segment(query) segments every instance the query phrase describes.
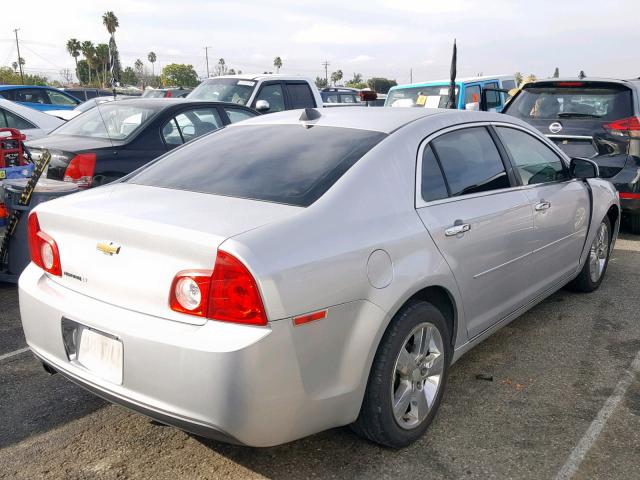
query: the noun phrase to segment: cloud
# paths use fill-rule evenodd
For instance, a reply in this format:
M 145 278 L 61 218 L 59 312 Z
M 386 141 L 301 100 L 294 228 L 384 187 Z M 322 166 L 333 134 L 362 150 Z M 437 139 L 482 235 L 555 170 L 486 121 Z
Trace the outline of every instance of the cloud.
M 368 62 L 374 60 L 374 57 L 372 57 L 368 55 L 359 55 L 355 57 L 346 61 L 349 63 L 361 63 Z
M 387 27 L 379 26 L 361 26 L 331 23 L 314 23 L 309 27 L 295 32 L 291 38 L 293 42 L 306 44 L 343 45 L 368 45 L 386 43 L 392 42 L 397 40 L 398 36 L 395 31 Z

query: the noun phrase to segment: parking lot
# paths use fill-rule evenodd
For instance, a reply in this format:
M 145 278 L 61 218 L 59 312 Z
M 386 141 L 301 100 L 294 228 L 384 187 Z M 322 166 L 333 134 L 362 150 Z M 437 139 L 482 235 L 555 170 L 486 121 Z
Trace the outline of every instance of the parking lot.
M 622 233 L 613 255 L 605 282 L 595 294 L 583 295 L 560 291 L 468 353 L 452 368 L 441 411 L 425 437 L 410 447 L 396 452 L 364 441 L 343 427 L 275 448 L 255 449 L 228 445 L 191 436 L 102 401 L 57 375 L 49 377 L 25 347 L 19 316 L 16 287 L 0 285 L 0 419 L 0 478 L 395 478 L 399 476 L 435 478 L 638 478 L 637 461 L 640 455 L 640 379 L 637 371 L 640 364 L 640 299 L 637 288 L 637 273 L 640 269 L 640 238 Z

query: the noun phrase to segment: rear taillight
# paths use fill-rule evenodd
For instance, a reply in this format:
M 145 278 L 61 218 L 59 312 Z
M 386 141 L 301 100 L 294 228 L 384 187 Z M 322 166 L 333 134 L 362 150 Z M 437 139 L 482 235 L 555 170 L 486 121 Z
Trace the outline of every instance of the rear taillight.
M 623 192 L 619 192 L 619 198 L 622 199 L 627 199 L 640 200 L 640 193 Z
M 87 188 L 92 185 L 94 172 L 95 171 L 96 155 L 95 153 L 81 153 L 72 158 L 66 169 L 64 176 L 64 181 L 77 184 L 79 188 Z
M 4 203 L 0 203 L 0 226 L 5 226 L 9 215 L 8 209 L 7 209 L 5 204 Z
M 255 280 L 244 264 L 232 255 L 226 252 L 218 250 L 213 272 L 200 270 L 182 271 L 175 276 L 171 286 L 169 301 L 170 308 L 175 311 L 221 321 L 263 326 L 267 324 L 267 319 L 262 300 Z
M 170 91 L 166 91 L 164 97 L 167 98 L 171 98 L 172 96 L 172 92 Z
M 631 117 L 618 120 L 603 125 L 603 128 L 610 132 L 612 134 L 620 136 L 640 137 L 640 118 L 635 116 Z
M 31 259 L 31 261 L 47 272 L 53 275 L 62 276 L 60 257 L 58 248 L 56 242 L 47 234 L 40 229 L 38 218 L 36 213 L 31 213 L 28 219 L 28 241 Z

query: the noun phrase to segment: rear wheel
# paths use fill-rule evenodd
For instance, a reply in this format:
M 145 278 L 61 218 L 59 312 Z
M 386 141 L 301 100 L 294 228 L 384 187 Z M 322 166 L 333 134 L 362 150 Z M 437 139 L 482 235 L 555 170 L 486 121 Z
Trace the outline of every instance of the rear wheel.
M 591 292 L 596 290 L 600 285 L 604 277 L 608 264 L 610 255 L 611 233 L 611 225 L 608 216 L 605 216 L 597 229 L 595 237 L 591 245 L 586 263 L 580 273 L 568 286 L 571 290 L 582 292 Z
M 403 308 L 393 319 L 379 346 L 372 367 L 360 414 L 352 428 L 359 434 L 377 443 L 396 448 L 407 446 L 422 436 L 432 421 L 441 402 L 452 352 L 450 337 L 446 321 L 440 311 L 427 302 L 412 302 Z

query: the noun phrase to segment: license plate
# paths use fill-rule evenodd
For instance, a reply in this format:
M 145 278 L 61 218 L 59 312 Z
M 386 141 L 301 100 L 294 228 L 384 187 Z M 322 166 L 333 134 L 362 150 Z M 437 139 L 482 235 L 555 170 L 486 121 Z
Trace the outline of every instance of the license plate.
M 123 356 L 123 346 L 121 341 L 116 338 L 84 327 L 81 332 L 79 347 L 77 353 L 77 362 L 93 374 L 105 380 L 115 384 L 122 384 Z

